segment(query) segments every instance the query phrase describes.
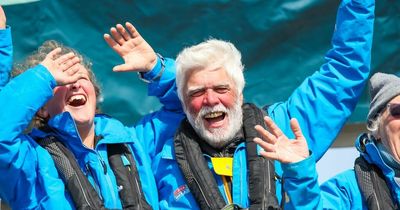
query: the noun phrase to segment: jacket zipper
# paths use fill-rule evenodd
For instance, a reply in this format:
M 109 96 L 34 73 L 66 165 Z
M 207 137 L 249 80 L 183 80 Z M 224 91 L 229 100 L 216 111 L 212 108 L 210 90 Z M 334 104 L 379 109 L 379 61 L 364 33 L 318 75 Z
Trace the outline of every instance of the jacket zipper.
M 105 162 L 102 157 L 98 152 L 97 150 L 93 150 L 96 152 L 97 157 L 98 157 L 103 168 L 104 175 L 105 174 L 107 174 L 107 167 L 105 163 Z
M 195 177 L 192 178 L 194 179 L 196 183 L 199 188 L 202 195 L 205 199 L 206 203 L 210 210 L 211 209 L 212 209 L 209 203 L 207 198 L 204 193 L 202 188 L 201 187 L 199 183 Z
M 98 152 L 97 150 L 93 150 L 97 153 L 96 154 L 100 161 L 101 166 L 102 164 L 104 175 L 105 175 L 105 179 L 107 183 L 108 188 L 112 198 L 113 204 L 115 206 L 117 206 L 117 201 L 116 197 L 114 193 L 114 189 L 113 186 L 114 186 L 111 181 L 109 175 L 107 175 L 107 168 L 105 163 L 101 156 Z
M 196 184 L 200 190 L 201 193 L 204 198 L 205 201 L 209 209 L 212 209 L 209 202 L 208 203 L 208 198 L 204 193 L 202 188 L 195 176 L 194 174 L 193 178 Z M 189 165 L 191 168 L 193 164 L 193 166 L 197 164 L 195 163 L 190 163 Z M 188 151 L 189 151 L 185 144 L 182 145 L 186 147 L 185 149 Z M 190 161 L 190 157 L 188 160 Z
M 101 194 L 100 189 L 96 181 L 95 181 L 93 173 L 88 164 L 87 162 L 85 165 L 87 172 L 88 178 L 88 180 L 90 175 L 91 179 L 92 177 L 93 183 L 95 190 L 99 196 L 102 201 L 103 201 L 103 198 Z
M 135 190 L 138 194 L 140 196 L 137 196 L 137 204 L 140 210 L 141 208 L 142 210 L 142 206 L 140 200 L 142 194 L 140 190 L 139 181 L 139 172 L 133 168 L 133 163 L 129 163 L 131 164 L 127 166 L 127 168 L 131 177 L 133 177 L 136 188 L 136 190 Z M 124 154 L 128 160 L 128 162 L 132 161 L 136 161 L 134 159 L 130 160 L 126 154 Z M 134 172 L 135 170 L 137 173 L 136 175 Z M 134 164 L 135 166 L 137 165 L 135 164 Z M 133 158 L 133 155 L 132 156 Z
M 98 146 L 98 145 L 94 148 L 96 149 L 91 149 L 83 145 L 86 148 L 90 150 L 95 152 L 97 157 L 100 162 L 100 163 L 103 168 L 103 170 L 106 182 L 109 189 L 110 195 L 111 193 L 111 198 L 113 202 L 113 206 L 117 206 L 117 203 L 116 198 L 114 192 L 113 186 L 109 176 L 107 174 L 107 167 L 105 163 L 105 162 L 102 157 L 97 150 Z M 102 198 L 101 194 L 99 192 L 100 198 Z
M 90 203 L 85 192 L 85 190 L 82 185 L 79 179 L 77 179 L 78 183 L 80 188 L 83 193 L 84 198 L 86 202 L 88 205 L 89 206 L 91 207 Z

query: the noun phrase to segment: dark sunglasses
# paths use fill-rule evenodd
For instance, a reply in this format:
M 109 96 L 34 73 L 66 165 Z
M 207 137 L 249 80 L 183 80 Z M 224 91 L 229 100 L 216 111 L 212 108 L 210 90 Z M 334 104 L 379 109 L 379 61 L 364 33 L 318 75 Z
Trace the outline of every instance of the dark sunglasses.
M 388 105 L 387 103 L 387 108 L 389 111 L 390 115 L 396 118 L 399 118 L 400 116 L 400 103 L 389 103 Z

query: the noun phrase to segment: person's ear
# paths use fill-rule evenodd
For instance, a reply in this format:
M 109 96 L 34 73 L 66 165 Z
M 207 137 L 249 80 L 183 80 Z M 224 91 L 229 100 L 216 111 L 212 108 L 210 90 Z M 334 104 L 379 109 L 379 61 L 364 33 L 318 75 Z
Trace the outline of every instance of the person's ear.
M 37 114 L 40 118 L 47 119 L 49 117 L 49 113 L 47 109 L 47 106 L 46 105 L 42 107 L 38 110 Z

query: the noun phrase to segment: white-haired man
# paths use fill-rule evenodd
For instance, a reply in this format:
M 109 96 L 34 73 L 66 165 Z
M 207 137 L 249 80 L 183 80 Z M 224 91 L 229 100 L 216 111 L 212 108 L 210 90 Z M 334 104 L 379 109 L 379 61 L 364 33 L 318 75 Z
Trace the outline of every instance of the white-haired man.
M 322 156 L 332 143 L 353 110 L 370 72 L 370 56 L 374 17 L 374 1 L 346 0 L 339 7 L 336 28 L 332 41 L 333 47 L 326 55 L 327 62 L 315 73 L 304 81 L 292 94 L 287 101 L 273 104 L 262 110 L 251 104 L 243 104 L 244 79 L 240 53 L 231 43 L 217 40 L 210 40 L 183 50 L 176 59 L 177 74 L 176 79 L 179 97 L 182 103 L 187 118 L 181 122 L 174 138 L 170 138 L 166 135 L 157 139 L 150 133 L 140 137 L 148 144 L 153 161 L 153 168 L 158 188 L 161 209 L 221 209 L 231 207 L 258 209 L 278 209 L 285 201 L 281 187 L 282 167 L 291 167 L 261 157 L 253 140 L 257 133 L 254 126 L 263 122 L 263 110 L 271 117 L 287 136 L 291 137 L 290 118 L 297 118 L 310 147 L 317 160 Z M 151 130 L 154 120 L 140 123 L 144 130 Z M 172 124 L 167 128 L 171 136 L 177 126 Z M 182 118 L 178 116 L 170 121 L 175 123 Z M 295 202 L 300 198 L 290 198 L 290 202 Z

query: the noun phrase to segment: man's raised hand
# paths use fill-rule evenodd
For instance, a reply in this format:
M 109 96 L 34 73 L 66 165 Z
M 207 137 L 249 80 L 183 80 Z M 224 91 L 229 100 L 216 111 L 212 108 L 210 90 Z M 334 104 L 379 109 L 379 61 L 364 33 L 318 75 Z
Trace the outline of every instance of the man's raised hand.
M 301 161 L 307 158 L 309 154 L 307 143 L 301 131 L 298 121 L 295 119 L 291 119 L 290 124 L 293 132 L 296 138 L 290 141 L 285 134 L 278 128 L 271 118 L 265 117 L 264 119 L 267 126 L 270 131 L 265 130 L 262 126 L 258 125 L 255 128 L 262 137 L 264 139 L 256 138 L 253 140 L 265 150 L 260 152 L 261 155 L 267 158 L 277 160 L 283 163 L 293 163 Z

